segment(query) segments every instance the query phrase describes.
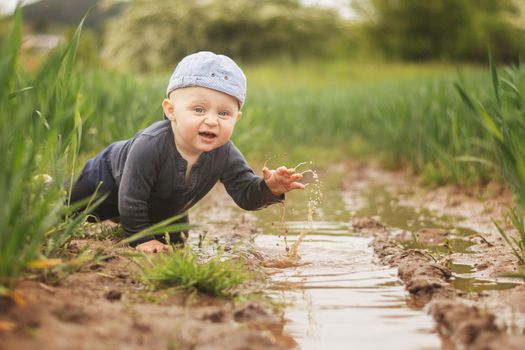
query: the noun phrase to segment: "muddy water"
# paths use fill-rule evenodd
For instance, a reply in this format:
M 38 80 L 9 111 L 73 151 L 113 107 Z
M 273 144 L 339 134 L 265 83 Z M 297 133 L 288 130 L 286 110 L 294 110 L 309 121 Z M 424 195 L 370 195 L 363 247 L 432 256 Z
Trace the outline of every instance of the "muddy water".
M 285 317 L 288 321 L 284 330 L 295 338 L 301 349 L 378 349 L 382 348 L 395 349 L 440 349 L 440 343 L 436 335 L 432 334 L 432 319 L 422 311 L 411 310 L 406 305 L 404 288 L 398 282 L 396 270 L 375 265 L 372 257 L 374 252 L 368 247 L 369 239 L 340 235 L 329 235 L 315 234 L 304 241 L 300 249 L 300 254 L 305 265 L 280 270 L 272 277 L 276 283 L 276 298 L 292 304 L 285 310 Z M 258 237 L 257 244 L 265 248 L 275 243 L 275 237 L 266 235 Z
M 440 342 L 433 330 L 433 321 L 424 311 L 410 309 L 405 302 L 406 292 L 398 280 L 396 270 L 375 263 L 372 249 L 368 245 L 371 239 L 354 236 L 349 226 L 350 213 L 343 202 L 338 189 L 327 184 L 323 188 L 323 201 L 316 211 L 310 233 L 301 244 L 298 251 L 300 258 L 298 266 L 274 270 L 273 278 L 275 299 L 291 304 L 285 308 L 286 325 L 284 330 L 292 335 L 302 349 L 440 349 Z M 257 248 L 273 258 L 285 253 L 284 239 L 279 221 L 279 207 L 256 213 L 264 233 L 256 238 Z M 311 224 L 306 223 L 308 192 L 288 194 L 286 221 L 289 245 Z
M 440 215 L 423 209 L 400 206 L 397 199 L 382 186 L 372 186 L 364 191 L 364 199 L 361 206 L 352 213 L 360 217 L 379 216 L 381 221 L 387 225 L 412 232 L 416 232 L 423 228 L 441 228 L 447 230 L 451 233 L 447 236 L 446 244 L 422 244 L 413 240 L 403 241 L 403 245 L 408 248 L 414 248 L 425 249 L 437 257 L 457 253 L 467 256 L 473 253 L 469 248 L 475 244 L 470 238 L 476 236 L 480 236 L 478 232 L 457 225 L 456 222 L 462 218 Z M 503 277 L 480 277 L 480 272 L 476 272 L 473 267 L 474 262 L 465 263 L 471 259 L 463 258 L 460 262 L 452 263 L 450 267 L 453 274 L 451 283 L 454 288 L 467 292 L 480 292 L 490 290 L 503 290 L 512 288 L 522 283 L 519 279 Z

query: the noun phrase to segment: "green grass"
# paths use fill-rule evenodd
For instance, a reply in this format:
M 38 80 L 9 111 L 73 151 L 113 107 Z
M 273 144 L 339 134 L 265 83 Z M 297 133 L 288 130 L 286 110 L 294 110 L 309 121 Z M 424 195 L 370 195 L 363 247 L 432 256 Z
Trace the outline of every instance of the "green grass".
M 525 69 L 516 67 L 507 67 L 499 73 L 490 55 L 490 65 L 492 81 L 491 88 L 493 92 L 493 100 L 484 103 L 478 99 L 471 96 L 461 85 L 457 84 L 456 86 L 465 103 L 478 117 L 479 124 L 482 125 L 490 142 L 485 145 L 495 156 L 501 173 L 515 195 L 518 203 L 525 208 L 525 84 Z
M 314 79 L 307 84 L 276 89 L 267 87 L 265 93 L 254 97 L 256 106 L 248 103 L 246 113 L 251 120 L 244 124 L 240 122 L 234 139 L 241 141 L 248 139 L 242 149 L 249 153 L 255 153 L 259 150 L 276 153 L 306 146 L 331 149 L 335 153 L 339 152 L 349 158 L 357 154 L 378 158 L 388 167 L 409 167 L 425 176 L 431 182 L 439 183 L 450 182 L 466 183 L 486 180 L 489 174 L 482 164 L 460 163 L 455 158 L 468 154 L 479 156 L 480 150 L 473 141 L 480 128 L 472 118 L 463 118 L 469 110 L 462 104 L 458 95 L 450 88 L 456 78 L 447 70 L 439 71 L 430 66 L 426 72 L 424 67 L 420 67 L 421 74 L 414 76 L 409 66 L 405 77 L 398 72 L 392 75 L 387 74 L 388 67 L 383 67 L 384 80 L 368 79 L 361 76 L 354 78 L 351 73 L 335 75 L 332 82 L 317 83 Z M 470 76 L 473 81 L 483 78 L 483 72 L 476 71 Z
M 507 217 L 511 224 L 516 230 L 518 232 L 519 238 L 515 238 L 511 236 L 503 229 L 499 223 L 494 222 L 499 232 L 509 246 L 521 265 L 525 265 L 525 232 L 524 217 L 523 213 L 519 207 L 517 207 L 513 210 L 509 210 Z
M 21 14 L 17 10 L 10 32 L 1 41 L 0 64 L 0 140 L 0 166 L 1 170 L 0 175 L 0 285 L 10 288 L 14 287 L 18 277 L 29 261 L 46 256 L 51 257 L 60 250 L 65 243 L 64 238 L 72 236 L 83 217 L 63 220 L 68 216 L 68 208 L 64 205 L 65 197 L 63 182 L 70 171 L 71 160 L 75 158 L 80 118 L 79 109 L 79 87 L 72 79 L 72 69 L 81 25 L 71 43 L 65 49 L 50 56 L 43 67 L 33 76 L 27 78 L 17 65 L 21 41 Z M 59 236 L 60 246 L 45 246 Z
M 458 79 L 455 67 L 434 65 L 356 65 L 346 62 L 319 62 L 294 65 L 271 65 L 245 67 L 248 80 L 248 97 L 242 120 L 237 124 L 233 139 L 249 160 L 263 161 L 277 154 L 288 153 L 291 163 L 301 160 L 312 160 L 320 163 L 340 160 L 355 156 L 380 158 L 389 167 L 409 167 L 420 173 L 431 183 L 462 183 L 485 182 L 495 177 L 493 169 L 489 165 L 493 160 L 486 146 L 491 143 L 489 137 L 479 137 L 484 130 L 452 87 Z M 138 75 L 100 70 L 86 70 L 75 73 L 73 80 L 82 81 L 83 125 L 81 154 L 93 155 L 111 142 L 128 138 L 151 123 L 162 119 L 161 103 L 170 71 L 160 75 Z M 484 100 L 489 96 L 490 76 L 481 68 L 463 67 L 465 84 Z M 481 159 L 489 158 L 489 162 L 465 162 L 466 157 Z
M 138 263 L 142 270 L 141 279 L 150 285 L 156 288 L 171 287 L 176 287 L 190 292 L 195 291 L 203 292 L 212 296 L 227 297 L 232 297 L 238 294 L 239 287 L 253 278 L 253 273 L 249 272 L 241 260 L 237 259 L 227 258 L 220 252 L 215 256 L 207 260 L 203 261 L 199 258 L 198 254 L 192 250 L 188 245 L 182 249 L 175 249 L 172 253 L 162 254 L 152 257 L 145 256 L 135 261 Z
M 501 75 L 498 71 L 491 55 L 489 55 L 494 100 L 485 104 L 472 97 L 461 85 L 457 84 L 457 89 L 465 103 L 479 117 L 479 122 L 484 128 L 490 140 L 490 151 L 494 154 L 497 161 L 499 171 L 503 176 L 507 185 L 511 188 L 516 200 L 517 206 L 506 215 L 519 236 L 518 240 L 505 232 L 499 224 L 495 222 L 498 231 L 508 244 L 521 264 L 525 266 L 525 231 L 523 210 L 525 203 L 525 71 L 517 67 L 509 67 L 503 70 Z
M 22 36 L 22 21 L 20 8 L 11 19 L 11 29 L 0 40 L 0 146 L 3 150 L 0 154 L 0 255 L 0 287 L 14 288 L 20 275 L 31 262 L 38 261 L 38 265 L 47 266 L 46 259 L 60 258 L 64 265 L 41 270 L 44 277 L 57 271 L 73 271 L 79 258 L 71 255 L 67 248 L 73 238 L 86 236 L 82 227 L 89 213 L 102 199 L 90 199 L 88 209 L 73 216 L 73 212 L 85 203 L 68 206 L 67 189 L 64 185 L 67 179 L 72 184 L 83 164 L 79 159 L 85 159 L 78 153 L 99 148 L 105 141 L 118 136 L 110 130 L 119 130 L 119 136 L 126 132 L 130 134 L 145 124 L 136 123 L 137 118 L 122 118 L 117 128 L 110 118 L 99 118 L 95 126 L 89 122 L 86 130 L 84 120 L 96 119 L 101 110 L 104 116 L 114 110 L 124 113 L 125 107 L 135 108 L 134 104 L 148 105 L 139 98 L 130 99 L 134 85 L 121 75 L 109 88 L 107 83 L 108 75 L 98 79 L 96 71 L 92 76 L 97 80 L 96 84 L 74 64 L 83 21 L 79 25 L 68 45 L 51 52 L 36 72 L 28 73 L 19 65 Z M 106 139 L 92 137 L 97 126 L 106 132 Z M 119 89 L 121 100 L 112 95 L 114 87 Z M 164 230 L 174 227 L 161 227 L 157 225 L 152 229 Z M 128 122 L 128 130 L 124 126 L 124 119 Z M 115 118 L 121 116 L 115 112 Z

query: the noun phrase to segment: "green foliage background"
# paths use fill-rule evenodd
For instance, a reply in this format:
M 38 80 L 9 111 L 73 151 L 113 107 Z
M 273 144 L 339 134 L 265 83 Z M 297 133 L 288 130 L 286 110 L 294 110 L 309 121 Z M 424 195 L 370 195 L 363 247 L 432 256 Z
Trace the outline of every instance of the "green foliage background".
M 85 22 L 88 27 L 79 45 L 79 59 L 92 65 L 100 64 L 137 71 L 155 71 L 170 69 L 185 55 L 200 50 L 210 50 L 226 54 L 241 62 L 296 61 L 316 59 L 342 59 L 374 61 L 411 61 L 486 62 L 486 52 L 489 47 L 500 62 L 517 62 L 525 52 L 525 7 L 522 0 L 354 0 L 340 1 L 340 9 L 306 5 L 302 0 L 139 0 L 68 0 L 67 6 L 63 6 L 61 0 L 42 0 L 25 6 L 30 31 L 62 33 L 64 28 L 78 22 L 90 5 L 99 4 Z M 351 7 L 354 14 L 351 18 L 344 17 L 339 10 L 345 6 Z
M 224 53 L 244 62 L 263 62 L 277 59 L 282 60 L 352 58 L 420 61 L 424 60 L 485 62 L 487 48 L 491 48 L 496 58 L 503 62 L 518 62 L 520 54 L 525 53 L 524 28 L 515 24 L 522 20 L 515 0 L 433 0 L 429 1 L 407 0 L 350 0 L 358 16 L 352 20 L 343 18 L 336 10 L 304 5 L 300 0 L 216 0 L 196 1 L 168 0 L 160 2 L 151 0 L 131 0 L 120 15 L 111 20 L 105 31 L 105 56 L 117 66 L 143 70 L 170 68 L 186 54 L 200 50 L 209 50 Z
M 525 45 L 522 39 L 525 34 L 523 30 L 512 25 L 510 19 L 519 15 L 515 0 L 432 0 L 428 1 L 408 0 L 366 0 L 354 2 L 362 15 L 366 20 L 365 25 L 370 40 L 389 57 L 413 60 L 446 59 L 451 60 L 486 61 L 487 48 L 491 48 L 497 58 L 504 61 L 518 60 L 519 54 L 524 52 Z

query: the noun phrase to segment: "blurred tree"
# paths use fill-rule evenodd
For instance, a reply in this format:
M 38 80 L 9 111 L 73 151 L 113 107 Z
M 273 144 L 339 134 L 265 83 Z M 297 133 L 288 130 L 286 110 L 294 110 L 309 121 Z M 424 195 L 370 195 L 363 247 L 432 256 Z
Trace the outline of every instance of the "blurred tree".
M 387 56 L 413 60 L 446 59 L 486 60 L 488 46 L 492 49 L 496 57 L 507 61 L 517 59 L 519 54 L 525 52 L 525 48 L 522 39 L 524 32 L 513 25 L 508 18 L 517 12 L 513 0 L 429 0 L 425 1 L 415 0 L 354 0 L 354 6 L 366 20 L 369 36 Z
M 322 56 L 328 54 L 335 42 L 339 42 L 345 38 L 342 34 L 342 21 L 336 11 L 317 7 L 307 7 L 298 0 L 167 0 L 161 2 L 153 0 L 131 0 L 122 14 L 110 23 L 106 32 L 106 42 L 105 53 L 111 60 L 119 65 L 131 66 L 143 70 L 170 67 L 186 54 L 200 50 L 210 50 L 227 54 L 242 60 L 264 60 L 277 56 L 295 59 L 300 56 Z

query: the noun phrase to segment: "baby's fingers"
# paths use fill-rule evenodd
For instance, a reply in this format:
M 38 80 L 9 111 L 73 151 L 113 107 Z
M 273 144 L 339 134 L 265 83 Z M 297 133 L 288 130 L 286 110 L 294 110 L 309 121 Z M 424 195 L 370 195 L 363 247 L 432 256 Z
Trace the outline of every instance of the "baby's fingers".
M 292 182 L 290 185 L 290 189 L 303 189 L 305 188 L 305 184 L 304 184 L 297 182 Z
M 282 166 L 276 169 L 276 173 L 279 175 L 284 176 L 288 174 L 288 169 L 286 167 Z
M 296 174 L 292 174 L 290 177 L 290 178 L 292 181 L 296 181 L 303 178 L 303 175 L 299 173 L 294 173 Z
M 286 169 L 286 171 L 288 175 L 292 175 L 296 173 L 295 169 L 293 168 L 288 168 L 290 169 Z

